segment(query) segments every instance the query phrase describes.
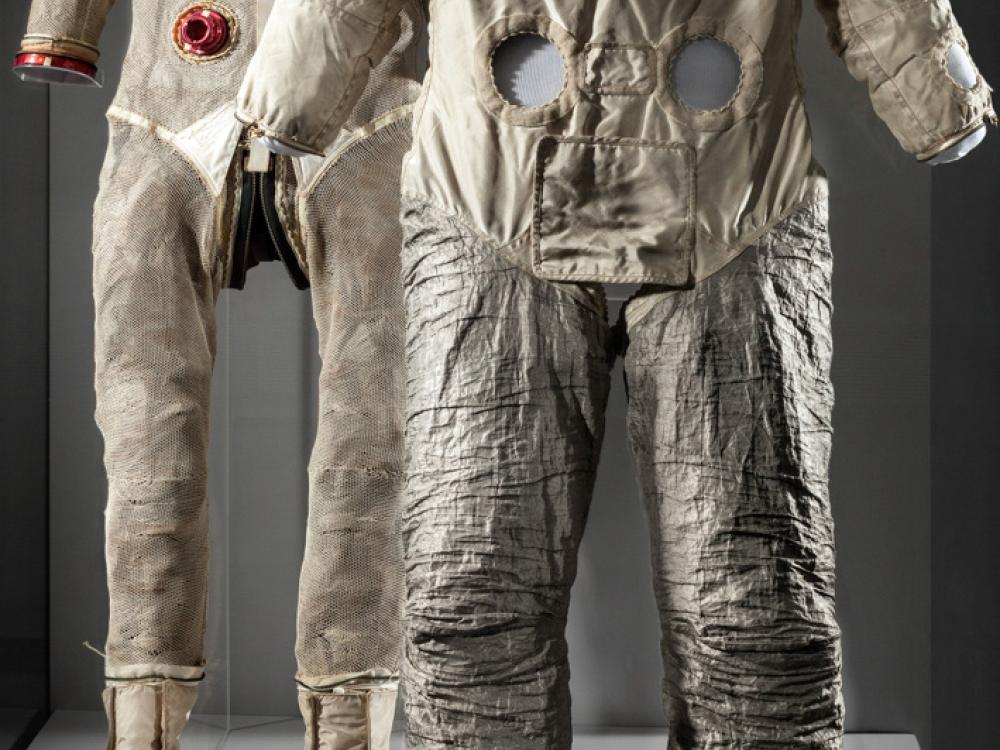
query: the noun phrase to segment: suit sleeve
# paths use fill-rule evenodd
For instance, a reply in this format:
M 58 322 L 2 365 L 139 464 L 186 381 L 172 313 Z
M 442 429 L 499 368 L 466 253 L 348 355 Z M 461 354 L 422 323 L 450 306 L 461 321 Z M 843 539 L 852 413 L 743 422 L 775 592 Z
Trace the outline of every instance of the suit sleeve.
M 21 44 L 21 52 L 26 52 L 69 57 L 95 66 L 99 56 L 98 42 L 107 17 L 114 0 L 34 0 L 31 5 L 26 33 Z
M 992 105 L 991 88 L 973 64 L 965 36 L 955 17 L 949 0 L 815 0 L 827 24 L 830 44 L 855 78 L 866 83 L 876 113 L 885 122 L 904 149 L 921 160 L 928 160 L 962 140 L 988 122 L 997 125 L 997 117 Z
M 299 150 L 321 153 L 335 138 L 365 88 L 371 70 L 391 48 L 400 33 L 400 12 L 404 0 L 276 0 L 256 52 L 249 66 L 238 96 L 237 116 L 241 121 L 255 125 L 262 133 Z

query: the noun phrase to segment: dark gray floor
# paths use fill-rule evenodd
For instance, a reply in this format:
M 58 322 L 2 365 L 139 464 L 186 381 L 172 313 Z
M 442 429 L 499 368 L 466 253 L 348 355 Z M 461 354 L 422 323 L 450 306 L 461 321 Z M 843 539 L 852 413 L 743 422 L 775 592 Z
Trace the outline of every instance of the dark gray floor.
M 33 709 L 3 708 L 0 711 L 0 748 L 9 748 L 14 747 L 16 742 L 26 735 L 29 726 L 36 717 L 37 711 Z
M 301 722 L 298 718 L 278 717 L 231 717 L 231 729 L 227 737 L 224 729 L 225 717 L 202 716 L 193 719 L 184 736 L 184 750 L 302 750 Z M 104 742 L 104 716 L 98 712 L 56 711 L 29 750 L 93 750 Z M 577 728 L 574 750 L 662 750 L 666 741 L 662 730 L 630 730 Z M 920 750 L 916 739 L 910 735 L 848 735 L 844 750 Z M 391 750 L 403 750 L 402 736 L 396 735 Z

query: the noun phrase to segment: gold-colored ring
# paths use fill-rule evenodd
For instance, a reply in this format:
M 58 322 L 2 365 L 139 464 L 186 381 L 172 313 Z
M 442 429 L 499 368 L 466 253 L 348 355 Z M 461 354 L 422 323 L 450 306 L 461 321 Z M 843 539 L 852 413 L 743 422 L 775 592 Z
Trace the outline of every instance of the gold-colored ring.
M 214 62 L 229 55 L 235 47 L 239 39 L 240 29 L 236 13 L 227 6 L 212 0 L 205 0 L 201 2 L 194 2 L 184 7 L 176 16 L 171 33 L 174 49 L 181 58 L 188 62 L 195 64 Z M 181 23 L 190 12 L 199 9 L 203 9 L 217 12 L 225 19 L 228 29 L 228 34 L 225 44 L 216 52 L 210 55 L 199 55 L 186 50 L 180 37 Z

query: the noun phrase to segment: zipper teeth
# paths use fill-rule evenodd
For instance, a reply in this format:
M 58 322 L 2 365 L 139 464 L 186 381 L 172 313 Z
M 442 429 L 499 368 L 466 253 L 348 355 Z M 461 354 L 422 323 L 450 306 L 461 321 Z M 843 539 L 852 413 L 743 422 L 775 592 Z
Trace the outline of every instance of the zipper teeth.
M 245 286 L 248 273 L 249 250 L 253 234 L 254 218 L 257 196 L 257 175 L 250 173 L 249 176 L 251 181 L 250 192 L 250 201 L 248 209 L 248 214 L 242 251 L 242 261 L 238 281 L 241 288 Z
M 279 239 L 273 226 L 268 206 L 267 198 L 264 186 L 266 181 L 262 177 L 259 181 L 259 190 L 261 201 L 261 211 L 264 217 L 265 225 L 269 236 L 288 274 L 294 285 L 298 286 L 299 282 L 292 268 L 292 262 L 298 269 L 298 260 L 293 253 L 289 255 L 282 250 L 284 246 L 289 244 L 284 235 L 284 230 L 279 227 L 282 235 Z M 271 168 L 267 174 L 273 174 L 273 160 Z M 272 200 L 276 200 L 276 195 L 272 195 Z
M 272 227 L 271 220 L 269 213 L 266 208 L 266 195 L 264 185 L 265 181 L 262 179 L 258 181 L 258 188 L 262 205 L 261 204 L 262 213 L 264 217 L 265 225 L 269 236 L 277 251 L 281 254 L 279 247 L 279 241 L 275 234 L 274 228 Z
M 308 288 L 309 284 L 308 280 L 298 263 L 298 259 L 291 247 L 280 224 L 276 228 L 269 207 L 273 210 L 276 199 L 276 186 L 273 190 L 269 200 L 266 177 L 275 175 L 275 158 L 270 154 L 268 171 L 259 173 L 249 172 L 244 168 L 244 177 L 250 178 L 248 212 L 242 249 L 242 267 L 238 278 L 234 280 L 231 271 L 229 286 L 237 282 L 244 287 L 247 278 L 250 247 L 252 242 L 255 223 L 255 214 L 259 208 L 263 218 L 265 230 L 273 249 L 293 284 L 297 288 Z M 259 128 L 249 125 L 239 143 L 248 154 L 252 142 L 259 132 Z M 244 190 L 248 189 L 244 181 Z

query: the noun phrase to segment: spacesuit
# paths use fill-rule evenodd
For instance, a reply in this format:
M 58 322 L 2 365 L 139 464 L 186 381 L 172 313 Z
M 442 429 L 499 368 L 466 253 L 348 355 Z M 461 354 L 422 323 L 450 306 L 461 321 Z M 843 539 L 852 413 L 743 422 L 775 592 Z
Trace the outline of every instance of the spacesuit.
M 410 140 L 412 104 L 418 94 L 425 12 L 415 1 L 385 28 L 364 65 L 373 86 L 360 85 L 323 154 L 298 161 L 272 156 L 234 116 L 235 97 L 270 3 L 246 0 L 196 2 L 135 0 L 130 44 L 113 106 L 109 109 L 110 140 L 94 214 L 93 288 L 96 311 L 96 417 L 104 438 L 109 495 L 106 511 L 106 547 L 110 604 L 104 699 L 110 723 L 109 747 L 144 750 L 176 748 L 204 672 L 208 548 L 206 482 L 210 383 L 215 351 L 214 306 L 223 287 L 242 288 L 249 269 L 263 261 L 281 262 L 297 288 L 310 286 L 322 357 L 318 432 L 310 463 L 308 529 L 300 582 L 296 645 L 298 698 L 306 723 L 306 748 L 388 748 L 398 675 L 402 589 L 398 497 L 402 477 L 403 322 L 399 267 L 399 166 Z M 87 82 L 96 80 L 97 43 L 111 0 L 35 0 L 16 70 L 30 80 Z
M 826 178 L 812 151 L 796 48 L 801 4 L 793 0 L 569 2 L 565 0 L 432 1 L 432 67 L 424 82 L 402 178 L 404 234 L 402 270 L 406 303 L 407 447 L 403 532 L 406 589 L 403 679 L 410 748 L 567 748 L 571 743 L 565 620 L 602 437 L 610 360 L 624 355 L 630 440 L 649 515 L 655 590 L 660 612 L 670 748 L 840 748 L 844 737 L 840 633 L 834 610 L 834 538 L 828 486 L 833 391 L 830 379 L 831 267 Z M 997 123 L 989 88 L 970 59 L 966 41 L 947 0 L 818 0 L 833 49 L 868 88 L 875 110 L 905 150 L 923 161 L 940 160 Z M 285 146 L 322 151 L 333 137 L 358 85 L 358 60 L 370 53 L 397 10 L 394 0 L 279 0 L 239 98 L 239 115 Z M 512 39 L 533 34 L 556 49 L 564 65 L 562 85 L 547 102 L 526 106 L 506 97 L 494 76 L 494 60 Z M 682 90 L 683 70 L 705 43 L 735 61 L 732 91 L 723 102 L 704 102 Z M 607 320 L 603 282 L 641 283 L 613 330 Z M 307 72 L 308 86 L 288 87 L 292 65 Z
M 571 741 L 565 619 L 602 438 L 610 361 L 624 356 L 630 442 L 649 517 L 671 748 L 841 748 L 844 716 L 840 635 L 834 607 L 834 540 L 828 486 L 831 433 L 831 266 L 825 173 L 813 158 L 796 49 L 801 5 L 797 0 L 712 1 L 431 0 L 432 54 L 403 171 L 403 274 L 406 303 L 407 451 L 403 522 L 406 587 L 403 683 L 409 748 L 569 748 Z M 947 0 L 818 0 L 834 50 L 868 89 L 876 111 L 906 151 L 925 161 L 946 160 L 974 145 L 997 115 Z M 323 150 L 350 104 L 356 62 L 395 14 L 395 0 L 280 0 L 239 95 L 239 116 L 289 148 Z M 527 36 L 542 40 L 562 58 L 563 78 L 546 102 L 512 101 L 495 73 L 504 48 Z M 732 88 L 720 102 L 685 89 L 689 68 L 708 44 L 719 62 L 700 71 L 703 77 L 732 69 Z M 608 322 L 602 282 L 641 283 L 614 328 Z M 307 69 L 308 87 L 288 86 L 293 69 Z
M 610 361 L 624 356 L 630 442 L 648 512 L 662 640 L 670 748 L 841 748 L 844 722 L 840 634 L 834 607 L 834 530 L 827 485 L 831 437 L 831 271 L 826 174 L 813 158 L 796 50 L 801 3 L 787 0 L 574 3 L 562 0 L 432 1 L 432 51 L 402 177 L 404 236 L 402 267 L 406 303 L 407 451 L 403 522 L 406 587 L 403 681 L 408 745 L 414 748 L 569 748 L 571 741 L 565 618 L 603 433 Z M 996 123 L 989 88 L 974 66 L 947 0 L 819 0 L 832 46 L 854 76 L 867 83 L 875 110 L 906 150 L 923 161 L 941 160 L 981 138 L 986 122 Z M 239 96 L 239 116 L 287 147 L 311 152 L 325 148 L 350 102 L 356 64 L 396 13 L 393 0 L 279 0 Z M 505 45 L 528 35 L 554 46 L 563 62 L 563 81 L 548 101 L 526 105 L 507 97 L 494 72 Z M 710 102 L 684 90 L 688 67 L 707 43 L 735 70 L 727 98 Z M 602 281 L 642 284 L 613 328 L 608 323 Z M 309 87 L 288 87 L 291 69 L 308 69 Z

